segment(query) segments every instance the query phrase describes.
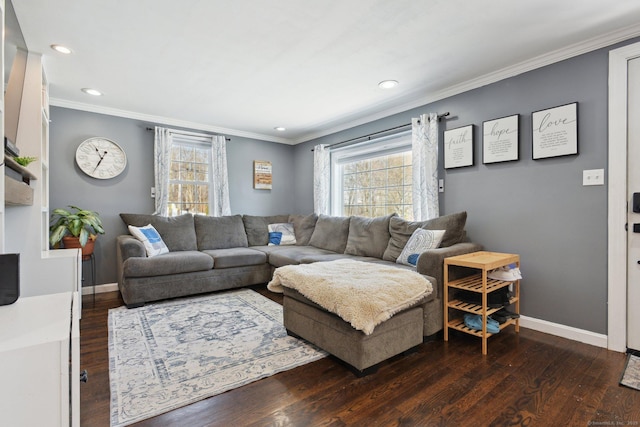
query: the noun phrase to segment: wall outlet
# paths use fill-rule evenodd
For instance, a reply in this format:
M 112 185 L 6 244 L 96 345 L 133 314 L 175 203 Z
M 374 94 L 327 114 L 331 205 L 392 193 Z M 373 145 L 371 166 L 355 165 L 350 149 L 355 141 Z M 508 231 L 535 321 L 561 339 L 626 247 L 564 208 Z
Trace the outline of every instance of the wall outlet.
M 604 185 L 604 169 L 594 169 L 592 170 L 583 170 L 583 186 Z

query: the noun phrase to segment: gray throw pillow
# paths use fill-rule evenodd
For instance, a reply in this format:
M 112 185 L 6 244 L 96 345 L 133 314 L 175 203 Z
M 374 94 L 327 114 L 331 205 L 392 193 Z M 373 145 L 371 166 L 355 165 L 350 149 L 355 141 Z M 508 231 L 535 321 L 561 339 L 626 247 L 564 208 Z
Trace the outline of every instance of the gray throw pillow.
M 268 235 L 268 225 L 275 223 L 287 223 L 289 219 L 289 215 L 260 216 L 244 215 L 242 218 L 249 246 L 264 246 L 268 245 L 269 238 Z
M 334 217 L 321 214 L 318 218 L 315 228 L 309 242 L 311 246 L 332 251 L 338 253 L 344 253 L 347 242 L 349 229 L 350 217 Z
M 296 245 L 301 246 L 305 246 L 309 245 L 309 242 L 313 233 L 318 217 L 315 213 L 307 215 L 290 215 L 288 222 L 293 223 L 294 225 L 294 231 L 296 239 Z
M 145 214 L 137 214 L 121 213 L 120 216 L 127 226 L 132 225 L 138 227 L 142 227 L 151 224 L 156 229 L 171 252 L 176 251 L 197 250 L 197 244 L 193 214 L 185 214 L 173 217 L 166 217 L 157 215 Z
M 395 262 L 413 233 L 417 228 L 421 228 L 431 230 L 446 230 L 442 241 L 439 247 L 447 247 L 460 242 L 464 239 L 465 233 L 464 229 L 466 224 L 467 212 L 462 212 L 446 215 L 421 222 L 405 220 L 399 217 L 392 217 L 389 224 L 390 238 L 382 259 Z
M 440 242 L 440 247 L 448 247 L 460 242 L 462 242 L 465 236 L 465 227 L 467 216 L 467 212 L 465 211 L 442 216 L 425 221 L 421 228 L 429 230 L 446 230 L 445 234 L 441 243 Z
M 198 250 L 208 250 L 247 247 L 248 243 L 241 215 L 216 217 L 200 215 L 194 216 Z
M 344 253 L 359 256 L 366 256 L 382 258 L 385 251 L 388 245 L 390 236 L 389 227 L 391 218 L 398 215 L 394 214 L 386 216 L 371 218 L 356 216 L 351 217 L 349 228 L 348 239 Z
M 420 228 L 423 222 L 408 221 L 400 217 L 397 216 L 390 218 L 389 225 L 390 238 L 387 246 L 383 254 L 382 259 L 388 261 L 395 262 L 400 255 L 406 244 L 416 229 Z

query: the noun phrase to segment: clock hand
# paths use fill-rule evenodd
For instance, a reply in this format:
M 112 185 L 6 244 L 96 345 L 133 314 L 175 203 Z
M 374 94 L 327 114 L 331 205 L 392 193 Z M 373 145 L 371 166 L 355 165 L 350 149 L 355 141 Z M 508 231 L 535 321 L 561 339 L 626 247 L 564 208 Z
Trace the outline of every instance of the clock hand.
M 100 158 L 99 162 L 96 165 L 93 171 L 95 171 L 101 163 L 106 155 L 107 153 L 106 149 L 103 154 Z
M 100 155 L 100 151 L 99 150 L 95 145 L 91 144 L 94 148 L 95 150 L 98 154 L 100 158 L 101 159 L 102 159 L 104 155 Z

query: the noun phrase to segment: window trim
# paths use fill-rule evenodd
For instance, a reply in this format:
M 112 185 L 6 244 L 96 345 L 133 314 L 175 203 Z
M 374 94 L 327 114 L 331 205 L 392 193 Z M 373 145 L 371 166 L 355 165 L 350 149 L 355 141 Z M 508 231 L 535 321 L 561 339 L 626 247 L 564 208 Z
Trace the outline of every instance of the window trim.
M 344 216 L 342 198 L 343 192 L 342 179 L 344 164 L 369 158 L 395 154 L 412 150 L 412 140 L 411 135 L 412 131 L 409 130 L 396 133 L 392 135 L 382 137 L 338 148 L 332 149 L 330 155 L 331 170 L 330 197 L 330 210 L 332 215 L 337 216 Z
M 208 211 L 211 212 L 213 208 L 212 202 L 213 200 L 213 181 L 212 146 L 210 137 L 187 134 L 186 133 L 174 132 L 172 135 L 172 147 L 183 146 L 189 147 L 204 148 L 208 151 L 207 159 L 208 171 L 208 180 L 206 184 L 208 187 Z M 169 182 L 169 189 L 173 183 L 174 184 L 182 185 L 185 184 L 198 184 L 202 185 L 205 181 L 194 181 L 172 180 L 170 177 Z M 167 211 L 170 216 L 171 214 L 171 203 L 168 199 L 167 204 Z M 169 164 L 170 169 L 173 161 L 170 157 Z M 192 212 L 193 214 L 197 214 L 197 212 Z

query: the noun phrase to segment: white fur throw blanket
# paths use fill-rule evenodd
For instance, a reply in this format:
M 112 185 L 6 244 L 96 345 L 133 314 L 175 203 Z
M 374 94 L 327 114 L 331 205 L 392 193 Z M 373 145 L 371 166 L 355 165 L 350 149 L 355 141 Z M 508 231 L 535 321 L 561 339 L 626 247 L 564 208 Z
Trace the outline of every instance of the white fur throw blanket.
M 432 291 L 432 284 L 417 272 L 386 265 L 344 259 L 332 261 L 280 267 L 275 270 L 273 278 L 268 285 L 268 289 L 281 294 L 284 287 L 295 289 L 310 300 L 347 321 L 356 329 L 370 335 L 376 326 L 390 318 L 396 313 L 415 304 Z

